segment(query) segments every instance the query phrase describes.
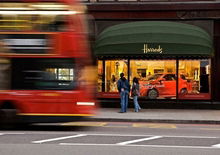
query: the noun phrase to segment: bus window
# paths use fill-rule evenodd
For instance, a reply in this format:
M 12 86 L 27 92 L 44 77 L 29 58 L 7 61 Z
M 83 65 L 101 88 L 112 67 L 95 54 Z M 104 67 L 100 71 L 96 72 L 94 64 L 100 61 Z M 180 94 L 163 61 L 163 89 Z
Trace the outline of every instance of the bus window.
M 13 70 L 12 81 L 12 89 L 37 89 L 48 90 L 46 89 L 53 90 L 65 90 L 72 89 L 76 86 L 75 81 L 75 74 L 73 73 L 77 70 L 74 67 L 73 60 L 69 59 L 52 59 L 48 60 L 44 59 L 14 59 L 12 65 Z M 19 67 L 14 65 L 20 63 Z
M 11 71 L 10 65 L 10 61 L 8 59 L 0 58 L 0 89 L 3 90 L 10 89 L 10 69 Z
M 68 25 L 67 18 L 69 17 L 66 15 L 32 15 L 31 23 L 33 32 L 34 31 L 39 31 L 60 32 L 67 31 Z
M 11 3 L 7 3 L 7 5 L 2 5 L 2 7 L 0 3 L 0 8 L 7 8 L 7 11 L 4 13 L 0 14 L 0 31 L 30 31 L 59 32 L 67 31 L 68 24 L 67 20 L 69 20 L 69 16 L 67 12 L 70 11 L 68 6 L 63 4 L 58 4 L 54 3 L 52 6 L 54 6 L 54 8 L 50 7 L 51 8 L 45 8 L 51 5 L 40 4 L 36 4 L 28 5 L 24 3 L 25 4 L 20 4 L 16 7 L 24 9 L 24 11 L 18 10 L 17 11 L 14 5 Z M 25 11 L 24 15 L 21 13 Z M 8 9 L 12 8 L 12 10 Z M 15 10 L 13 10 L 13 8 L 15 8 Z M 14 13 L 10 13 L 13 12 L 14 11 Z M 7 13 L 9 10 L 8 14 Z
M 55 17 L 54 18 L 54 19 L 50 25 L 49 27 L 50 31 L 54 31 L 57 32 L 55 31 L 63 32 L 61 31 L 66 31 L 67 30 L 66 26 L 67 28 L 67 23 L 66 19 L 67 17 L 63 15 L 59 15 Z

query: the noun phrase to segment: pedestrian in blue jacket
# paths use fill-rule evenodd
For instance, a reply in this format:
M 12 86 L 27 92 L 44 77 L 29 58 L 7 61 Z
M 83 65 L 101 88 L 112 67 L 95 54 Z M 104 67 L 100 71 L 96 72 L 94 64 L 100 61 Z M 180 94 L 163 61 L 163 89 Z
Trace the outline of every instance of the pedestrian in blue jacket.
M 124 73 L 121 73 L 120 76 L 120 78 L 117 83 L 117 87 L 120 94 L 120 101 L 121 109 L 119 113 L 123 113 L 127 111 L 128 103 L 128 99 L 130 90 L 130 86 L 128 80 L 124 77 Z

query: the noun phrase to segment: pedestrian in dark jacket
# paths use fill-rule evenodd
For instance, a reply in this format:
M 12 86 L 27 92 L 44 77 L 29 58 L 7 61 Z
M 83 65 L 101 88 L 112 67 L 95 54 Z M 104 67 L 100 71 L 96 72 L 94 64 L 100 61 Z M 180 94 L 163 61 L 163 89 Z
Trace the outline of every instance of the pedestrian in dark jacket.
M 128 100 L 130 89 L 129 83 L 127 79 L 124 77 L 124 73 L 121 73 L 120 76 L 120 78 L 117 83 L 117 86 L 120 96 L 121 103 L 120 101 L 121 108 L 120 113 L 123 113 L 127 111 L 128 104 Z
M 133 79 L 133 83 L 131 91 L 131 96 L 132 94 L 134 104 L 135 112 L 137 112 L 141 109 L 138 103 L 138 96 L 140 96 L 140 92 L 139 83 L 138 79 L 135 77 Z

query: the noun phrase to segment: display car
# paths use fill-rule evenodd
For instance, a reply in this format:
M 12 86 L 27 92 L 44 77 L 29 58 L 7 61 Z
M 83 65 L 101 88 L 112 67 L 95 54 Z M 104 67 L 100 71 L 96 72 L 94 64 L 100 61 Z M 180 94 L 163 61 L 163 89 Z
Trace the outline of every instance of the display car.
M 149 98 L 148 99 L 167 98 L 169 99 L 170 98 L 176 97 L 176 93 L 177 89 L 176 85 L 177 81 L 176 82 L 177 78 L 176 74 L 172 74 L 168 73 L 169 74 L 155 74 L 150 76 L 145 80 L 140 80 L 140 96 L 145 97 Z M 192 91 L 192 83 L 189 79 L 188 81 L 184 75 L 180 75 L 178 79 L 178 84 L 179 82 L 178 89 L 178 93 L 181 94 L 187 94 L 187 93 Z

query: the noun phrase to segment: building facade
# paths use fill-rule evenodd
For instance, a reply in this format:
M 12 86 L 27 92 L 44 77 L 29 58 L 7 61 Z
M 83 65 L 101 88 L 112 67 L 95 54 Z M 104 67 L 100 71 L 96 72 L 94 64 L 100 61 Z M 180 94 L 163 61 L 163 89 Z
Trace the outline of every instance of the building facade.
M 93 24 L 90 24 L 93 35 L 94 56 L 97 61 L 98 73 L 98 98 L 118 98 L 116 83 L 121 72 L 124 72 L 127 79 L 131 82 L 134 77 L 138 77 L 141 85 L 141 99 L 154 100 L 190 101 L 194 102 L 203 100 L 208 103 L 220 103 L 220 83 L 218 79 L 220 79 L 220 2 L 216 1 L 173 1 L 105 1 L 85 2 L 88 8 L 88 12 L 93 18 Z

